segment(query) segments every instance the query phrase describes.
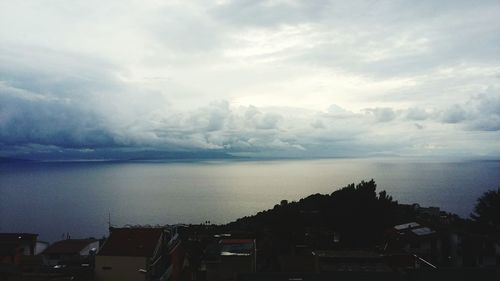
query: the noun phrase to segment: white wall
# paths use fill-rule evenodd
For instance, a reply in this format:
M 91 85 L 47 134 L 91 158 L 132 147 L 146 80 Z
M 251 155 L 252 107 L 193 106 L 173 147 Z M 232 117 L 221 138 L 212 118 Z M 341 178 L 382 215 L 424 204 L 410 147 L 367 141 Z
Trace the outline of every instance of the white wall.
M 34 255 L 38 255 L 43 252 L 47 247 L 48 249 L 49 243 L 47 242 L 37 241 L 36 244 L 35 248 Z

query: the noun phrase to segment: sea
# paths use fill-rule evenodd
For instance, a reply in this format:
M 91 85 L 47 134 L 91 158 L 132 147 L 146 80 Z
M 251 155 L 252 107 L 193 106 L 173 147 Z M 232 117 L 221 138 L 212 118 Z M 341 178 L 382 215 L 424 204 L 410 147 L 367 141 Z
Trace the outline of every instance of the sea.
M 500 187 L 500 161 L 430 161 L 399 159 L 322 159 L 318 160 L 258 160 L 182 161 L 141 161 L 31 162 L 0 163 L 0 232 L 23 232 L 40 234 L 38 239 L 51 242 L 61 239 L 69 235 L 73 238 L 102 237 L 108 234 L 108 226 L 142 225 L 191 224 L 207 223 L 222 224 L 272 208 L 282 200 L 294 201 L 315 193 L 328 194 L 351 183 L 374 179 L 379 191 L 385 190 L 398 202 L 408 204 L 417 203 L 424 207 L 431 206 L 440 207 L 443 211 L 456 213 L 462 217 L 469 217 L 478 198 L 486 191 Z

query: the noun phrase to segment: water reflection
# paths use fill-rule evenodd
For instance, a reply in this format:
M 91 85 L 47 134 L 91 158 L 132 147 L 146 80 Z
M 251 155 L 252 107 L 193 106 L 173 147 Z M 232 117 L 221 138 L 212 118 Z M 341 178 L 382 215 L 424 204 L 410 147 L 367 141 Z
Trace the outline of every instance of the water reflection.
M 22 163 L 0 165 L 0 232 L 17 231 L 41 233 L 42 239 L 55 240 L 68 231 L 75 236 L 101 236 L 106 233 L 108 212 L 111 212 L 112 222 L 118 225 L 131 224 L 199 223 L 208 220 L 217 223 L 223 223 L 270 208 L 283 199 L 295 200 L 313 193 L 331 193 L 334 189 L 365 179 L 374 178 L 380 189 L 385 189 L 399 202 L 418 202 L 424 205 L 435 205 L 464 216 L 468 215 L 477 198 L 486 190 L 496 187 L 500 181 L 500 162 L 427 163 L 380 160 L 358 160 L 253 161 L 226 161 L 175 163 Z

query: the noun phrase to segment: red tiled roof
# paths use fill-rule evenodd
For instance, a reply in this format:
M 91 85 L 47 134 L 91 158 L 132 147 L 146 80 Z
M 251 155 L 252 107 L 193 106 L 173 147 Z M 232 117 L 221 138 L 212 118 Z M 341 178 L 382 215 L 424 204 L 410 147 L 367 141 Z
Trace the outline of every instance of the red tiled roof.
M 58 241 L 49 246 L 43 253 L 44 254 L 76 254 L 78 253 L 88 245 L 91 243 L 98 241 L 94 239 L 66 239 L 68 240 L 64 240 Z
M 164 230 L 160 228 L 115 228 L 111 230 L 111 234 L 99 252 L 98 256 L 125 256 L 148 257 L 152 257 Z

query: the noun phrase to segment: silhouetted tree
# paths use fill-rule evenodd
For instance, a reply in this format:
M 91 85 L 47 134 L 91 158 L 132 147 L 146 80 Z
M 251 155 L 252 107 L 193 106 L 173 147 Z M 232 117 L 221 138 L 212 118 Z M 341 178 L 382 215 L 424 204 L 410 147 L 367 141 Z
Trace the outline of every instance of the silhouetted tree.
M 414 215 L 408 212 L 407 208 L 396 201 L 384 191 L 376 193 L 377 185 L 373 179 L 368 181 L 363 181 L 358 184 L 350 184 L 329 194 L 313 194 L 296 202 L 288 202 L 284 200 L 278 204 L 272 209 L 260 212 L 255 215 L 239 219 L 227 226 L 231 228 L 238 228 L 258 233 L 264 230 L 268 231 L 267 236 L 272 237 L 273 243 L 277 250 L 282 243 L 283 248 L 294 244 L 293 240 L 304 233 L 328 231 L 340 234 L 342 243 L 347 247 L 361 247 L 374 245 L 382 239 L 386 229 L 401 223 L 414 220 Z
M 471 215 L 472 219 L 473 219 L 488 230 L 497 232 L 500 231 L 500 187 L 496 190 L 491 190 L 484 193 L 477 201 L 474 211 Z

